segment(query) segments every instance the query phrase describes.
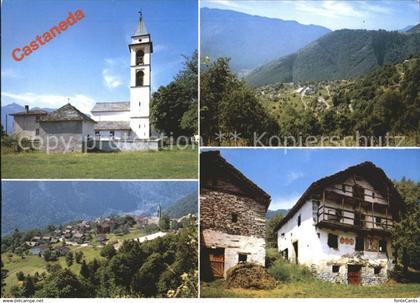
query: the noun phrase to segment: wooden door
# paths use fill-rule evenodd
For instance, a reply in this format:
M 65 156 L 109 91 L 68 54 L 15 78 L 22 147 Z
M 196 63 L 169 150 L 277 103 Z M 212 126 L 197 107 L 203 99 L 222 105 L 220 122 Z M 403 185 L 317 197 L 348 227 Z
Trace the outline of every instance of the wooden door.
M 210 249 L 209 252 L 209 259 L 210 263 L 211 271 L 213 278 L 224 278 L 224 249 L 222 248 L 218 248 L 214 249 Z
M 361 283 L 361 266 L 357 265 L 348 265 L 348 284 L 356 285 L 360 285 Z

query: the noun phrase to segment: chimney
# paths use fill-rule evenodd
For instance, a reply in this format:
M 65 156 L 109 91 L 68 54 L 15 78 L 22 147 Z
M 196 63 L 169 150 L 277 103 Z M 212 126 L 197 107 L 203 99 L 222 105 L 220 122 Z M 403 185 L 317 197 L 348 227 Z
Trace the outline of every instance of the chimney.
M 27 114 L 29 111 L 29 105 L 25 105 L 25 110 Z

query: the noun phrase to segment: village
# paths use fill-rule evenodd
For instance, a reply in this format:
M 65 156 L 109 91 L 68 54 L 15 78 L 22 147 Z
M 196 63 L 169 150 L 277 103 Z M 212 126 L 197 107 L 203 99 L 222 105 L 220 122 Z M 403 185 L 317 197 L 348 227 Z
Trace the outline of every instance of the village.
M 82 220 L 76 221 L 62 225 L 50 225 L 45 232 L 39 232 L 24 243 L 18 251 L 22 256 L 27 255 L 33 255 L 41 257 L 48 255 L 47 260 L 51 255 L 53 260 L 61 256 L 65 256 L 71 250 L 87 248 L 101 249 L 107 244 L 112 245 L 117 251 L 125 240 L 134 240 L 141 243 L 161 237 L 169 233 L 174 233 L 181 228 L 195 224 L 196 216 L 192 214 L 189 214 L 177 219 L 171 219 L 167 216 L 161 213 L 160 207 L 157 214 L 153 216 L 141 215 L 112 215 L 91 220 Z

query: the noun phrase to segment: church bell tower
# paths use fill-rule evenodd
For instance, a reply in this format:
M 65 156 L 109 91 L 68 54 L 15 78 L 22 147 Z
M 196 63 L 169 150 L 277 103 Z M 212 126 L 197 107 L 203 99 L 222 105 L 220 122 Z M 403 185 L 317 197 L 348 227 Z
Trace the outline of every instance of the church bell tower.
M 151 87 L 151 55 L 153 51 L 153 45 L 151 41 L 151 37 L 146 28 L 141 11 L 140 13 L 139 20 L 136 31 L 132 37 L 131 42 L 129 45 L 130 57 L 130 124 L 131 130 L 135 133 L 135 137 L 139 139 L 148 139 L 150 136 L 150 125 L 149 123 Z

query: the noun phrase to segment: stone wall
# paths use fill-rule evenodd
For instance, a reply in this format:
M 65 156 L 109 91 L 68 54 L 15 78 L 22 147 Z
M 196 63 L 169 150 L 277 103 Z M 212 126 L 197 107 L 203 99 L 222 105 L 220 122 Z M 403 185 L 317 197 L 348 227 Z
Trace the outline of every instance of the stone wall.
M 247 262 L 259 264 L 265 267 L 265 239 L 252 236 L 231 235 L 222 232 L 208 229 L 202 231 L 202 244 L 206 247 L 211 247 L 224 248 L 224 275 L 226 278 L 226 273 L 228 269 L 238 264 L 239 260 L 239 253 L 247 255 Z
M 138 139 L 136 140 L 95 140 L 95 146 L 98 150 L 107 152 L 130 151 L 155 151 L 159 150 L 162 146 L 162 139 Z
M 265 215 L 266 211 L 265 206 L 248 197 L 219 191 L 210 191 L 202 189 L 200 197 L 200 225 L 202 230 L 209 229 L 220 231 L 224 233 L 232 235 L 251 236 L 261 238 L 265 238 Z M 235 221 L 233 217 L 236 217 L 236 223 Z
M 378 285 L 388 281 L 388 273 L 392 268 L 389 261 L 385 259 L 377 260 L 364 259 L 361 255 L 356 255 L 344 257 L 342 259 L 328 262 L 323 262 L 317 265 L 311 265 L 311 270 L 317 278 L 330 282 L 344 284 L 348 284 L 348 265 L 361 265 L 360 273 L 362 285 Z M 339 271 L 336 273 L 332 272 L 332 266 L 334 265 L 339 266 Z M 375 268 L 379 267 L 380 269 L 379 273 L 375 273 Z

